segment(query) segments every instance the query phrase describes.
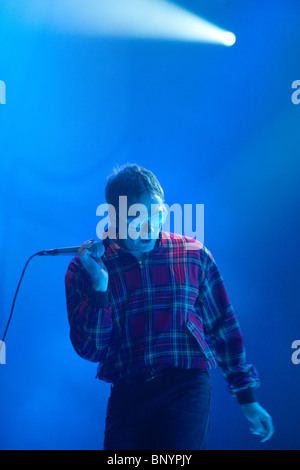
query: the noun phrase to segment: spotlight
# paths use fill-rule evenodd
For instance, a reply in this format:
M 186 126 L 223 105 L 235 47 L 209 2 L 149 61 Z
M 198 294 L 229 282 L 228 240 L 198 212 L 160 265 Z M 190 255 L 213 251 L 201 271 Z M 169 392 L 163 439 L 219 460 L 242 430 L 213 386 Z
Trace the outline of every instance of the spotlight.
M 231 46 L 235 44 L 236 40 L 236 36 L 231 32 L 224 32 L 223 35 L 223 44 L 227 46 Z

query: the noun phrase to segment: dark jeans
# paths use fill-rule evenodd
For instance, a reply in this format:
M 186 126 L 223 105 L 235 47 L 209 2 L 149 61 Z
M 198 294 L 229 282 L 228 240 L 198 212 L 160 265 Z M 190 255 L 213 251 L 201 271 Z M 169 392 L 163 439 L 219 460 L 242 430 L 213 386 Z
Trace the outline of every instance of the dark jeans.
M 209 375 L 206 370 L 186 370 L 173 368 L 167 373 L 149 381 L 140 380 L 127 383 L 119 383 L 111 386 L 111 394 L 108 401 L 105 427 L 104 450 L 205 450 L 207 442 L 209 427 L 211 387 Z

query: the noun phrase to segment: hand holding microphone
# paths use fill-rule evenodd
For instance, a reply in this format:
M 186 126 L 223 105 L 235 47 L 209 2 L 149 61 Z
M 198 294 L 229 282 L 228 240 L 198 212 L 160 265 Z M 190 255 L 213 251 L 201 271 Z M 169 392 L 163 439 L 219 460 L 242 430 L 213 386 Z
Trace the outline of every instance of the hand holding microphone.
M 93 282 L 93 286 L 94 290 L 99 291 L 105 292 L 107 290 L 109 277 L 107 269 L 101 258 L 105 251 L 105 246 L 101 243 L 94 243 L 93 238 L 81 244 L 78 250 L 78 255 L 79 255 L 83 265 L 89 273 L 91 277 Z
M 15 293 L 9 318 L 2 339 L 2 344 L 0 341 L 0 349 L 4 342 L 12 316 L 16 299 L 19 289 L 22 280 L 27 266 L 31 259 L 36 256 L 49 256 L 68 255 L 74 256 L 79 255 L 83 265 L 91 276 L 94 290 L 99 291 L 106 292 L 108 285 L 108 271 L 101 258 L 105 251 L 105 247 L 101 242 L 93 243 L 93 239 L 91 239 L 79 246 L 75 246 L 62 248 L 49 249 L 40 251 L 30 256 L 25 265 L 22 273 Z

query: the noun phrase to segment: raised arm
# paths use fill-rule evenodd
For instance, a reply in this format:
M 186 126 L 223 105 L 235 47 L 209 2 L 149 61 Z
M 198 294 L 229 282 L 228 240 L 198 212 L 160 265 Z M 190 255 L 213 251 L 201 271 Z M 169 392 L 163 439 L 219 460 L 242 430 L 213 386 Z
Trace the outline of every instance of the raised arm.
M 93 362 L 102 362 L 105 358 L 112 330 L 112 307 L 109 303 L 108 288 L 108 273 L 105 277 L 106 268 L 102 260 L 89 254 L 89 250 L 85 251 L 83 243 L 80 256 L 73 259 L 68 268 L 65 278 L 66 297 L 68 316 L 70 327 L 70 338 L 75 351 L 82 357 Z M 96 280 L 95 274 L 92 276 L 84 265 L 88 266 L 88 263 L 95 263 L 99 264 L 99 272 L 103 272 L 102 282 Z

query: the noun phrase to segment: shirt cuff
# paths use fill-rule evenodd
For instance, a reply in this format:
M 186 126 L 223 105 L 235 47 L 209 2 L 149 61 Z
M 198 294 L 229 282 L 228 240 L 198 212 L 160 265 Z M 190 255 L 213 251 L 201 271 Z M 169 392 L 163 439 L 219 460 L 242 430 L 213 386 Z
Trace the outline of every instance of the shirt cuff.
M 249 388 L 236 392 L 237 399 L 239 404 L 242 405 L 243 405 L 256 402 L 257 401 L 255 397 L 254 392 L 252 388 Z
M 96 291 L 92 289 L 88 302 L 90 306 L 94 307 L 103 308 L 107 308 L 109 305 L 109 301 L 108 290 L 104 291 Z

